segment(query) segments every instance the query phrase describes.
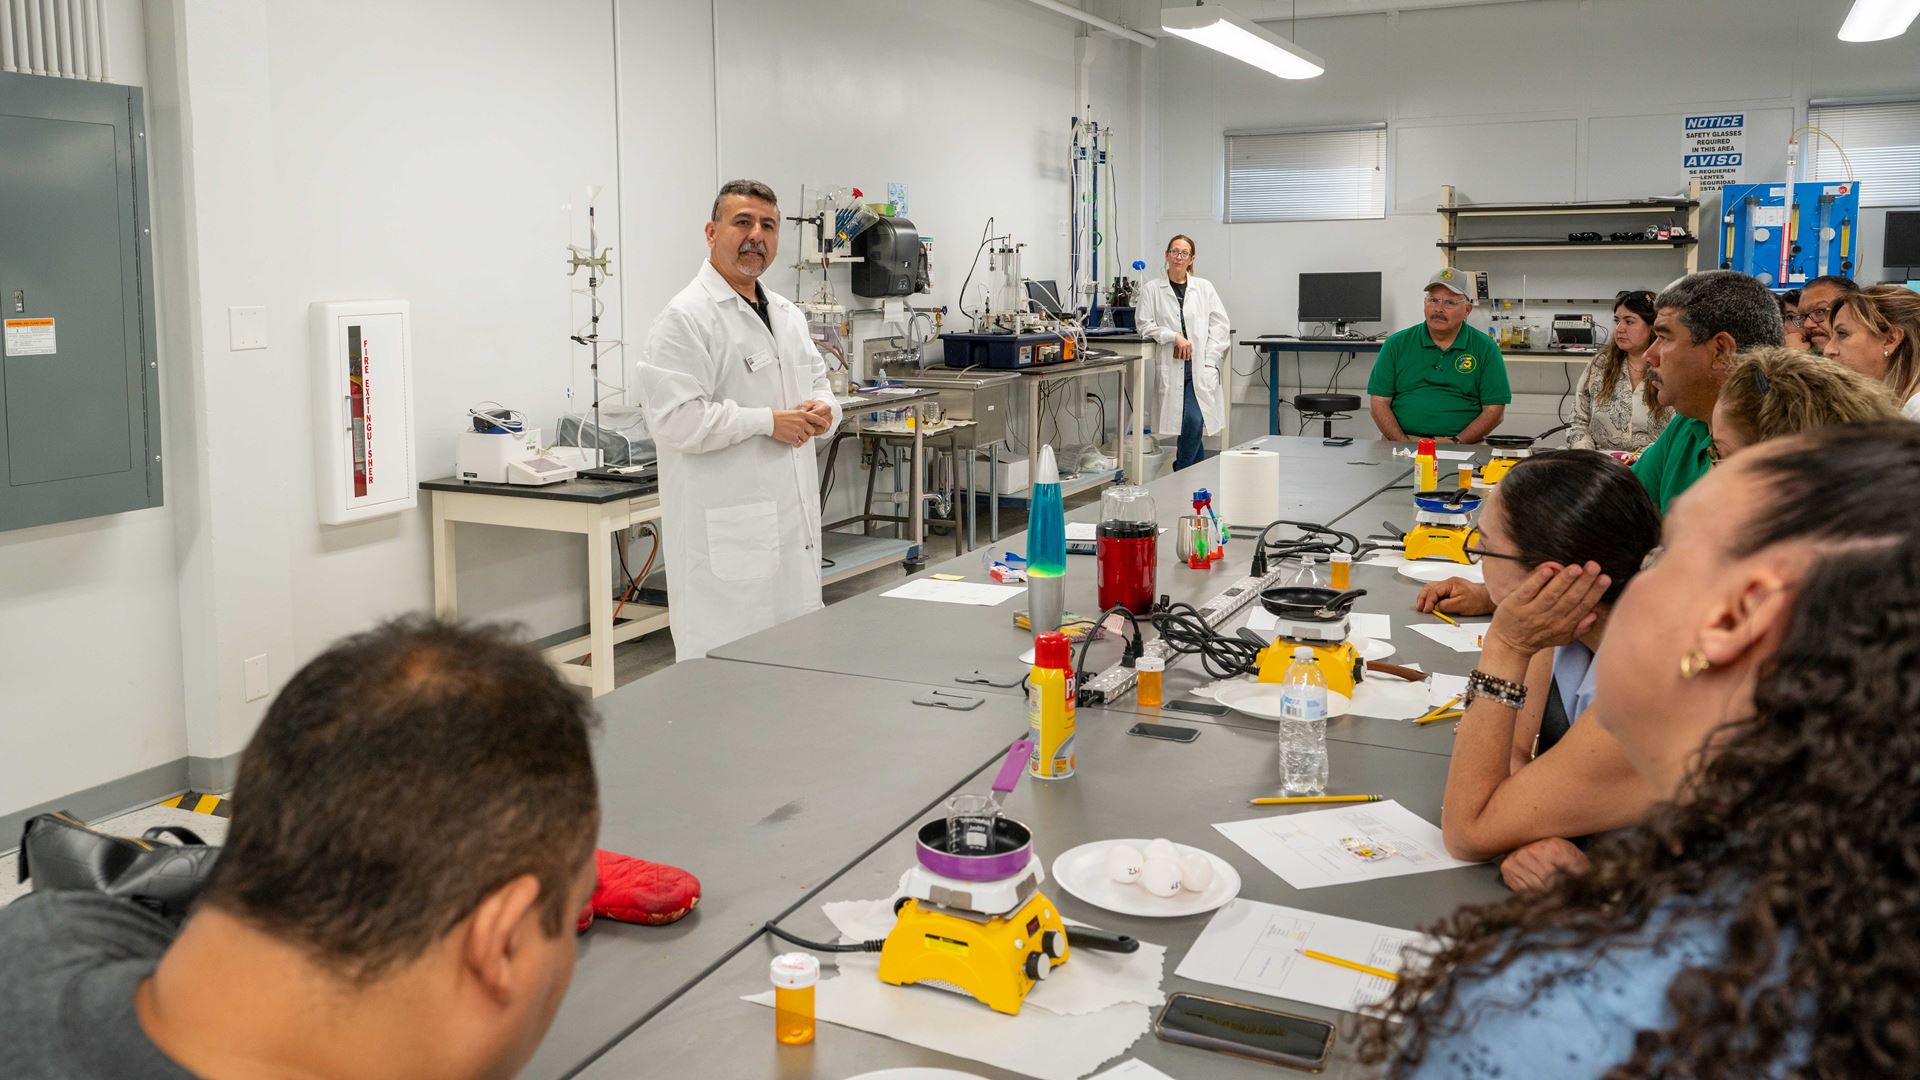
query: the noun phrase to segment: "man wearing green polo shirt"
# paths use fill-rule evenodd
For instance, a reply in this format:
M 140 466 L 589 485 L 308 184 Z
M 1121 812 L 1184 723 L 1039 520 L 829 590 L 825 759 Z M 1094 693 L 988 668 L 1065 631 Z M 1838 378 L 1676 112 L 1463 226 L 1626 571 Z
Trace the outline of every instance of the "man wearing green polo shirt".
M 1655 299 L 1654 339 L 1647 352 L 1648 376 L 1655 383 L 1660 404 L 1672 407 L 1677 414 L 1632 467 L 1661 512 L 1711 467 L 1709 422 L 1736 353 L 1742 349 L 1783 343 L 1783 325 L 1777 300 L 1759 280 L 1734 270 L 1716 270 L 1693 274 L 1671 285 Z
M 1447 267 L 1431 277 L 1425 290 L 1423 323 L 1390 335 L 1383 343 L 1368 381 L 1371 416 L 1384 437 L 1393 442 L 1431 436 L 1441 443 L 1478 443 L 1499 425 L 1511 396 L 1502 353 L 1489 335 L 1465 323 L 1472 306 L 1467 273 Z

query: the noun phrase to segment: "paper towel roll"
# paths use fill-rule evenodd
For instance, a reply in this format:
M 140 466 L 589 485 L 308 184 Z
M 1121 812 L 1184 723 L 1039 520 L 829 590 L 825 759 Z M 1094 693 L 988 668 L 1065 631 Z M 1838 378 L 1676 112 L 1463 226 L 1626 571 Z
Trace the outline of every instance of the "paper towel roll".
M 1219 496 L 1216 508 L 1222 519 L 1235 528 L 1261 528 L 1280 517 L 1280 460 L 1276 452 L 1261 450 L 1228 450 L 1219 455 L 1221 475 Z

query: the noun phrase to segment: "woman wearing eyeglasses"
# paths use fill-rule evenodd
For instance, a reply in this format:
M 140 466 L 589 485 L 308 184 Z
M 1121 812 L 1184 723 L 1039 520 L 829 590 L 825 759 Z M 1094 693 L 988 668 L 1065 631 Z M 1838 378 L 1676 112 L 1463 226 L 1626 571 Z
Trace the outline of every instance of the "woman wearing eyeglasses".
M 1171 238 L 1165 252 L 1166 276 L 1146 284 L 1137 316 L 1140 333 L 1156 342 L 1161 403 L 1155 425 L 1158 432 L 1179 432 L 1174 468 L 1183 469 L 1205 458 L 1204 439 L 1225 429 L 1227 393 L 1223 371 L 1231 344 L 1230 325 L 1219 296 L 1210 282 L 1191 273 L 1196 252 L 1195 242 L 1183 234 Z
M 1513 889 L 1538 887 L 1558 869 L 1586 864 L 1576 839 L 1635 824 L 1653 803 L 1653 792 L 1632 770 L 1606 731 L 1583 719 L 1594 695 L 1594 658 L 1606 634 L 1612 605 L 1660 542 L 1661 516 L 1630 469 L 1602 453 L 1568 450 L 1540 453 L 1519 463 L 1492 492 L 1480 511 L 1478 549 L 1493 617 L 1454 742 L 1441 821 L 1446 847 L 1459 859 L 1490 859 L 1509 853 L 1502 874 Z M 1438 583 L 1422 593 L 1423 603 L 1450 583 Z
M 1920 729 L 1914 720 L 1920 677 L 1920 427 L 1902 422 L 1829 427 L 1759 446 L 1712 472 L 1677 498 L 1666 517 L 1665 556 L 1638 575 L 1611 611 L 1612 635 L 1599 660 L 1597 706 L 1580 724 L 1604 728 L 1659 800 L 1643 826 L 1595 846 L 1590 870 L 1560 875 L 1541 893 L 1463 909 L 1425 929 L 1437 944 L 1403 970 L 1379 1023 L 1368 1026 L 1357 1056 L 1397 1080 L 1546 1077 L 1920 1077 L 1920 1031 L 1913 1012 L 1920 961 Z
M 1898 404 L 1885 384 L 1833 360 L 1781 347 L 1764 347 L 1735 354 L 1712 415 L 1710 457 L 1716 464 L 1753 444 L 1826 426 L 1902 418 Z
M 1802 318 L 1799 312 L 1801 289 L 1792 289 L 1778 295 L 1784 330 L 1784 345 L 1791 349 L 1806 351 L 1808 347 L 1802 328 Z
M 1653 340 L 1654 294 L 1644 289 L 1620 293 L 1613 308 L 1614 326 L 1611 339 L 1588 366 L 1581 378 L 1569 426 L 1567 447 L 1633 454 L 1650 446 L 1673 415 L 1672 410 L 1659 404 L 1656 385 L 1647 378 L 1647 351 Z

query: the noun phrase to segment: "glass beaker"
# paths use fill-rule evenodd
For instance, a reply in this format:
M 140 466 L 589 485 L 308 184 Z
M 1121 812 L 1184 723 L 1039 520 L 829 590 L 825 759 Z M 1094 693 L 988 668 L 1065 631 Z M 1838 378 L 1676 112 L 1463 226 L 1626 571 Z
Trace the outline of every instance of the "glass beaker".
M 947 832 L 946 837 L 947 853 L 955 855 L 983 855 L 992 853 L 995 825 L 1000 813 L 999 806 L 992 796 L 979 794 L 956 794 L 946 801 Z

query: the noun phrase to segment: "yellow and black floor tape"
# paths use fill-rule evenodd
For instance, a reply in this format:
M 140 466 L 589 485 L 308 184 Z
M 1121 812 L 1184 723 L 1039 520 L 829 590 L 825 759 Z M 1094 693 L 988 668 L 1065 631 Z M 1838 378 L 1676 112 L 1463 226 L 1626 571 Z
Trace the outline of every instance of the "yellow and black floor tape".
M 181 795 L 164 801 L 160 805 L 176 808 L 221 818 L 231 818 L 231 800 L 220 796 L 189 791 Z

